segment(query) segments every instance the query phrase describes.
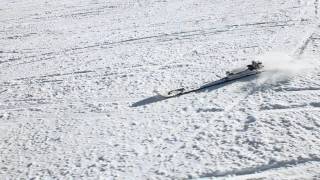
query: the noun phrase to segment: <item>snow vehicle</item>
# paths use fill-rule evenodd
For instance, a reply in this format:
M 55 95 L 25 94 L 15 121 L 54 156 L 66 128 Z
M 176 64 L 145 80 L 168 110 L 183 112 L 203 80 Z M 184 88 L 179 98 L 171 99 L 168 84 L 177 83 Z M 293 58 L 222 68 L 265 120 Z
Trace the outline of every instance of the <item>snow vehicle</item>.
M 252 63 L 246 66 L 248 67 L 245 68 L 237 69 L 230 72 L 231 71 L 227 71 L 226 74 L 228 76 L 224 77 L 229 80 L 237 79 L 248 76 L 257 74 L 261 72 L 261 70 L 263 67 L 262 63 L 258 61 L 252 61 Z
M 232 70 L 234 71 L 227 71 L 226 73 L 226 77 L 223 78 L 219 80 L 209 83 L 203 85 L 199 87 L 193 87 L 185 88 L 185 87 L 169 91 L 165 93 L 157 93 L 161 96 L 165 98 L 169 98 L 179 96 L 185 94 L 186 94 L 204 89 L 232 81 L 246 77 L 255 75 L 260 73 L 263 72 L 263 67 L 264 67 L 261 62 L 257 61 L 252 61 L 252 63 L 243 68 Z

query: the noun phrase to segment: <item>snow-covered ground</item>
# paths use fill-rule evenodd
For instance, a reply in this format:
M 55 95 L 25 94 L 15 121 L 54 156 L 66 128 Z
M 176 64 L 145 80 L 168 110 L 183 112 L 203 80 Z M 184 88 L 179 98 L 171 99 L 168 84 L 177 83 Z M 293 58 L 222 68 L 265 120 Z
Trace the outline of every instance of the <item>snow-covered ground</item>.
M 39 0 L 0 0 L 0 179 L 190 179 L 194 178 L 249 179 L 320 179 L 320 2 L 316 0 L 226 0 L 222 1 L 210 0 L 59 0 L 52 1 Z M 277 70 L 257 77 L 246 78 L 236 82 L 170 99 L 160 99 L 153 90 L 164 91 L 184 86 L 195 86 L 224 77 L 225 71 L 244 65 L 255 59 L 261 59 L 272 68 L 280 66 Z

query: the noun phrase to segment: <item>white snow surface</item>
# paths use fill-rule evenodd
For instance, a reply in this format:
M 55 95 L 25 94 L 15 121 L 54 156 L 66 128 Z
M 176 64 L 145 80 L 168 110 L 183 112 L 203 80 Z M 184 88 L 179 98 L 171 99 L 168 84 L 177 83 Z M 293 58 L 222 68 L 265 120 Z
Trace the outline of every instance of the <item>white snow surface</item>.
M 52 1 L 39 0 L 0 0 L 0 179 L 202 179 L 320 179 L 320 17 L 319 0 L 226 0 L 222 1 L 210 0 L 59 0 Z M 196 86 L 224 77 L 226 71 L 248 64 L 253 60 L 262 60 L 269 71 L 255 77 L 251 77 L 202 91 L 168 99 L 159 98 L 154 91 L 166 91 L 185 86 Z

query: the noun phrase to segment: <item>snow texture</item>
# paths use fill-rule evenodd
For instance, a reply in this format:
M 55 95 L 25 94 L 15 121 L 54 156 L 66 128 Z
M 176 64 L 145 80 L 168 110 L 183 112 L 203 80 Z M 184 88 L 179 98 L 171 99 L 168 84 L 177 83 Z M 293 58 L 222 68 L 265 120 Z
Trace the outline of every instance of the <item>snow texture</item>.
M 320 179 L 320 13 L 318 0 L 227 0 L 223 1 L 207 0 L 106 0 L 57 0 L 53 1 L 39 0 L 0 0 L 0 179 L 202 179 Z M 253 60 L 262 60 L 268 71 L 262 74 L 171 99 L 165 99 L 156 95 L 154 91 L 166 91 L 185 86 L 198 86 L 224 77 L 226 71 L 246 65 Z

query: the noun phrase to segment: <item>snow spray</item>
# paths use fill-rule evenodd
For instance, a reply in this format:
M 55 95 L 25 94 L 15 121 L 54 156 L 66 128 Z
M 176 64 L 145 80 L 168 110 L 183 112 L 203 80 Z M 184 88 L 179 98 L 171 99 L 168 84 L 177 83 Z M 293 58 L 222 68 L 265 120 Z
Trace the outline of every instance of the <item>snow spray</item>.
M 282 81 L 286 81 L 295 76 L 300 75 L 305 72 L 310 70 L 314 67 L 315 63 L 312 58 L 298 58 L 291 56 L 286 53 L 276 52 L 271 52 L 273 53 L 268 53 L 261 56 L 256 59 L 259 61 L 261 61 L 264 66 L 264 68 L 265 72 L 260 75 L 259 80 L 262 83 L 271 83 L 269 84 L 277 83 Z

